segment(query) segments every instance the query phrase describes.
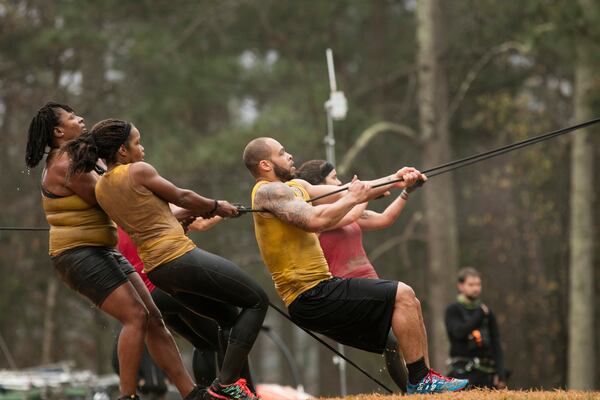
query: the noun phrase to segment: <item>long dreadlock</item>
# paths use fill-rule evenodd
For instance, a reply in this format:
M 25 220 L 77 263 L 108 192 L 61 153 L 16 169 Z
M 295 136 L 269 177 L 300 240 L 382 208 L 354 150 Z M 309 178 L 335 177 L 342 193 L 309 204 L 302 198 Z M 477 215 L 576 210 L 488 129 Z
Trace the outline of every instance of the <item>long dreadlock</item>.
M 32 168 L 36 167 L 44 156 L 47 147 L 52 147 L 53 133 L 55 127 L 59 125 L 60 121 L 60 109 L 70 113 L 74 110 L 68 105 L 55 102 L 48 102 L 43 107 L 38 110 L 37 114 L 33 117 L 28 130 L 28 139 L 26 147 L 26 151 L 25 160 L 27 167 Z

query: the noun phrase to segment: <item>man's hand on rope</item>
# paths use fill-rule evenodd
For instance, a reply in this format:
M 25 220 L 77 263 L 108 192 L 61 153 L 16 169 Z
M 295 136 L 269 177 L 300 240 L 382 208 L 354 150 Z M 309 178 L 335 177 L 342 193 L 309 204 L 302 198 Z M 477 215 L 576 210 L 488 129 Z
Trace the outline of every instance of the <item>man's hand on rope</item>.
M 410 193 L 424 185 L 427 180 L 427 178 L 425 174 L 421 174 L 421 175 L 417 181 L 412 185 L 408 187 L 405 189 L 407 193 Z
M 370 198 L 370 192 L 371 186 L 362 181 L 358 180 L 357 176 L 355 175 L 348 189 L 349 194 L 355 198 L 356 204 L 359 204 L 369 200 Z
M 395 175 L 400 181 L 396 183 L 396 187 L 407 190 L 416 184 L 420 181 L 426 181 L 427 177 L 415 168 L 411 167 L 404 167 L 397 171 Z

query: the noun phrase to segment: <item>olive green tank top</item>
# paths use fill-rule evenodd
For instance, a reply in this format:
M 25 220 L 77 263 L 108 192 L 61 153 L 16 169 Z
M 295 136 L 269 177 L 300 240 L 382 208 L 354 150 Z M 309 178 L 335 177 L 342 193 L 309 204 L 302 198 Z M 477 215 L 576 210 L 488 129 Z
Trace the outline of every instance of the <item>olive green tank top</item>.
M 130 164 L 116 166 L 101 177 L 96 185 L 95 192 L 99 204 L 114 221 L 127 232 L 137 247 L 139 255 L 144 264 L 144 272 L 149 272 L 158 266 L 175 259 L 194 249 L 195 245 L 185 234 L 182 226 L 172 213 L 167 202 L 158 197 L 148 189 L 133 185 L 130 176 Z

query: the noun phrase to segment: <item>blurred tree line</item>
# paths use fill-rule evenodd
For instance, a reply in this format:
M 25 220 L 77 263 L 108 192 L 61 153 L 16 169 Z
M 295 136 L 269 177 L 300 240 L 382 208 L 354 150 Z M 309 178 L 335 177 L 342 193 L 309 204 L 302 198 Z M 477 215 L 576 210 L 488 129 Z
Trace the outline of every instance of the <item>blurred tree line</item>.
M 349 100 L 349 117 L 335 124 L 338 160 L 342 160 L 363 133 L 376 125 L 382 129 L 344 167 L 344 177 L 375 178 L 409 164 L 424 169 L 600 115 L 598 66 L 600 62 L 598 4 L 592 1 L 532 0 L 528 1 L 458 0 L 451 2 L 403 0 L 341 1 L 211 0 L 132 1 L 0 0 L 0 181 L 3 208 L 0 218 L 1 226 L 47 226 L 40 205 L 39 181 L 42 168 L 30 171 L 23 166 L 26 131 L 31 117 L 48 99 L 69 103 L 86 119 L 88 127 L 102 118 L 116 117 L 130 120 L 140 129 L 147 159 L 167 178 L 206 195 L 247 204 L 253 181 L 240 160 L 244 145 L 254 136 L 275 136 L 295 157 L 296 163 L 324 156 L 323 141 L 326 120 L 323 105 L 329 94 L 324 49 L 333 48 L 339 85 Z M 509 386 L 525 388 L 590 387 L 600 380 L 598 333 L 600 303 L 592 294 L 599 288 L 599 247 L 593 233 L 600 219 L 597 210 L 600 176 L 592 161 L 599 154 L 598 128 L 590 128 L 457 171 L 432 180 L 414 195 L 399 221 L 389 229 L 365 235 L 365 246 L 381 276 L 412 284 L 422 303 L 436 367 L 444 370 L 446 340 L 441 325 L 441 311 L 454 297 L 455 271 L 468 264 L 483 271 L 485 299 L 499 319 L 507 365 L 513 373 Z M 47 233 L 0 231 L 0 334 L 0 368 L 24 367 L 66 359 L 101 373 L 108 372 L 114 323 L 57 281 L 47 255 Z M 199 247 L 227 256 L 251 273 L 280 305 L 255 243 L 251 217 L 223 222 L 210 232 L 192 235 Z M 271 311 L 266 320 L 290 345 L 300 365 L 305 388 L 315 395 L 333 395 L 340 392 L 331 353 Z M 253 351 L 253 366 L 259 381 L 292 382 L 284 361 L 269 341 L 261 337 Z M 381 357 L 348 349 L 347 354 L 391 386 Z M 350 393 L 378 390 L 373 383 L 352 369 L 348 370 Z M 569 266 L 579 264 L 583 255 L 583 267 L 569 275 Z M 372 203 L 372 209 L 383 209 L 388 199 Z

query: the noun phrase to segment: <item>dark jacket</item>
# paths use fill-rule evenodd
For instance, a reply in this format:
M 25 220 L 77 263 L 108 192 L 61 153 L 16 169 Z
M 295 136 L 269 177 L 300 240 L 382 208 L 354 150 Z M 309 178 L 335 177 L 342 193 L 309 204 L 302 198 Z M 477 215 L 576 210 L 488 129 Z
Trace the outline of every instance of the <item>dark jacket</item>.
M 487 316 L 479 306 L 469 308 L 457 301 L 448 306 L 445 313 L 445 322 L 448 335 L 450 342 L 450 354 L 451 358 L 458 357 L 472 358 L 476 357 L 482 360 L 493 360 L 497 373 L 501 379 L 505 379 L 505 373 L 503 355 L 500 343 L 500 335 L 495 316 L 491 310 Z

